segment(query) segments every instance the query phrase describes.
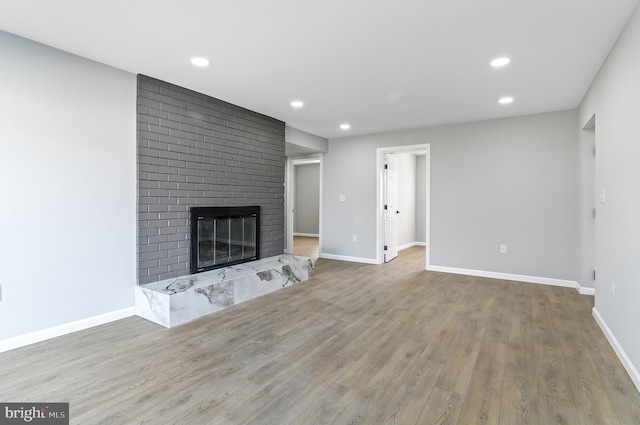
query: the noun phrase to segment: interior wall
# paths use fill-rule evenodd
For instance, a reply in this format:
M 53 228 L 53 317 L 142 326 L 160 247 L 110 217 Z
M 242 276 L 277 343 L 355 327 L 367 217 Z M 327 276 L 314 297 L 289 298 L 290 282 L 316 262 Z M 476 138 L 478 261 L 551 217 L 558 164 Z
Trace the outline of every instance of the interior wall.
M 136 149 L 135 134 L 136 76 L 128 73 L 0 31 L 0 117 L 0 191 L 3 197 L 0 219 L 0 257 L 5 265 L 0 278 L 2 297 L 0 304 L 0 340 L 132 307 L 134 302 L 135 270 Z
M 398 246 L 401 247 L 411 244 L 415 242 L 416 226 L 416 155 L 409 153 L 400 153 L 394 154 L 398 159 L 398 209 L 401 212 L 398 215 Z
M 324 156 L 323 201 L 323 254 L 376 260 L 376 149 L 382 147 L 407 146 L 427 143 L 431 145 L 431 265 L 571 280 L 576 280 L 577 258 L 578 158 L 577 110 L 571 110 L 525 116 L 350 137 L 330 140 L 329 152 Z M 508 244 L 508 254 L 499 254 L 499 244 Z M 350 240 L 351 233 L 360 235 L 357 243 Z M 339 194 L 345 194 L 345 202 L 339 202 Z
M 328 139 L 287 126 L 285 126 L 285 156 L 290 157 L 301 155 L 299 156 L 315 153 L 320 153 L 327 152 L 328 148 Z
M 640 27 L 640 9 L 636 9 L 580 105 L 578 128 L 582 128 L 595 113 L 596 119 L 595 137 L 596 151 L 596 170 L 595 187 L 596 191 L 595 254 L 596 281 L 595 286 L 595 308 L 619 346 L 619 354 L 623 351 L 628 359 L 627 366 L 635 380 L 636 385 L 640 390 L 640 339 L 638 333 L 640 294 L 640 220 L 640 198 L 639 194 L 640 170 L 638 163 L 640 156 L 640 129 L 638 122 L 640 107 Z M 599 198 L 604 189 L 604 204 Z M 615 281 L 615 297 L 612 291 Z
M 295 165 L 295 182 L 294 186 L 295 190 L 294 223 L 294 234 L 319 235 L 319 196 L 320 174 L 320 164 L 305 164 Z

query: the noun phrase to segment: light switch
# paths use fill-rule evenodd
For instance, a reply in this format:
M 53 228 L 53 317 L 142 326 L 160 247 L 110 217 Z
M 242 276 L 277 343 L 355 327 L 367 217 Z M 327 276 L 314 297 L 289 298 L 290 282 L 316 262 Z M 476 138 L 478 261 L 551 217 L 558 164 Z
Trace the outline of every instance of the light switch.
M 603 204 L 605 204 L 605 190 L 604 187 L 601 191 L 600 199 L 600 203 Z
M 507 252 L 507 245 L 503 244 L 501 244 L 500 247 L 500 253 L 502 254 L 506 254 Z

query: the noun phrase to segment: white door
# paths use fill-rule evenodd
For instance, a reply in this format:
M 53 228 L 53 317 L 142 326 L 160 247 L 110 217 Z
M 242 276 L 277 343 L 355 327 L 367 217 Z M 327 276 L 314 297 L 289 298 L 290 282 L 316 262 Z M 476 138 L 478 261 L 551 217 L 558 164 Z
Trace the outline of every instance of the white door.
M 385 233 L 384 242 L 385 246 L 384 251 L 384 261 L 388 262 L 397 257 L 398 251 L 398 160 L 394 155 L 388 154 L 385 157 L 384 182 L 384 192 L 383 196 L 384 206 L 384 213 Z

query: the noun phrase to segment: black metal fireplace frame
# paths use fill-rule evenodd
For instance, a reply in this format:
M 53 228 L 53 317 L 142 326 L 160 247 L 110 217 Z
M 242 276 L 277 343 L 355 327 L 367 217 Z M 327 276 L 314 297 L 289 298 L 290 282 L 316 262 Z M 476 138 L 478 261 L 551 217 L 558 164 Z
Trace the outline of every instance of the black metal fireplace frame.
M 260 206 L 238 206 L 234 207 L 190 207 L 191 240 L 190 265 L 190 273 L 194 274 L 251 261 L 256 260 L 260 258 Z M 204 267 L 198 267 L 198 257 L 197 253 L 198 247 L 198 221 L 204 219 L 219 219 L 232 218 L 250 217 L 256 216 L 256 233 L 255 237 L 256 249 L 256 256 L 235 261 Z

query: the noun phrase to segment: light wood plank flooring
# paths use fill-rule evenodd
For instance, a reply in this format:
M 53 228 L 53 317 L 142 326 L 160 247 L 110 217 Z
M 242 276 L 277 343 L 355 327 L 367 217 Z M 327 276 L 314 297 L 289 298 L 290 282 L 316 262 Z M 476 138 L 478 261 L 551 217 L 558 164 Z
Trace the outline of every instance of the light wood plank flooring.
M 586 424 L 621 425 L 640 424 L 640 396 L 591 316 L 593 297 L 582 296 L 572 289 L 422 271 L 425 248 L 406 249 L 391 263 L 379 266 L 318 259 L 316 277 L 311 281 L 278 291 L 169 330 L 135 317 L 0 354 L 0 401 L 70 401 L 72 424 L 506 424 Z
M 319 239 L 315 237 L 308 237 L 294 236 L 293 241 L 293 253 L 296 255 L 304 256 L 312 258 L 314 262 L 318 259 L 319 255 Z

